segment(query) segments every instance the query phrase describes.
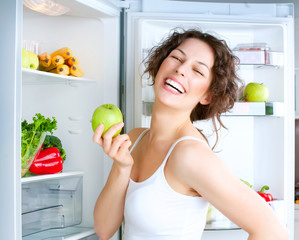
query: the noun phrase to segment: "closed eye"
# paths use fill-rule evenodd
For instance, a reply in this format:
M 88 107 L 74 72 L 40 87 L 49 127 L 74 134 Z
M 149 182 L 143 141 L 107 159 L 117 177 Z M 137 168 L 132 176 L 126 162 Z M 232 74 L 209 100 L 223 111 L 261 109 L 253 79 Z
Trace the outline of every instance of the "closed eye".
M 204 74 L 200 71 L 195 69 L 194 71 L 202 76 L 204 76 Z
M 170 56 L 173 58 L 181 62 L 182 62 L 182 58 L 181 60 L 180 58 L 175 56 Z

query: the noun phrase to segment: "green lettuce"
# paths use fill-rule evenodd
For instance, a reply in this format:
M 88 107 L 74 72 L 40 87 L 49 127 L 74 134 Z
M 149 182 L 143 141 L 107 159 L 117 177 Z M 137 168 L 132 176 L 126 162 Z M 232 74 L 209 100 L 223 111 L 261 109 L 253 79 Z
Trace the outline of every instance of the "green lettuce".
M 57 130 L 57 123 L 56 119 L 52 116 L 52 121 L 50 118 L 46 118 L 38 112 L 33 118 L 33 122 L 29 124 L 25 119 L 21 124 L 22 133 L 21 146 L 21 153 L 22 177 L 26 172 L 27 170 L 25 169 L 30 161 L 33 161 L 33 159 L 36 153 L 37 153 L 43 142 L 47 132 L 53 134 L 53 130 Z

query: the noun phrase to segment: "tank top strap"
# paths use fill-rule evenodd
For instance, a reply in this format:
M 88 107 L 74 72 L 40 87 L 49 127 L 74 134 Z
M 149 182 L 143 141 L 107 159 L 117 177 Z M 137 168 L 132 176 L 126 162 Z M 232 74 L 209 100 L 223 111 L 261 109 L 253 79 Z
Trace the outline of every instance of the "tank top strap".
M 149 130 L 149 128 L 147 129 L 145 129 L 138 137 L 134 143 L 131 149 L 130 150 L 130 154 L 132 152 L 135 147 L 141 139 Z
M 180 142 L 184 140 L 195 140 L 203 143 L 208 147 L 210 148 L 207 142 L 199 138 L 198 138 L 191 136 L 185 136 L 183 137 L 182 137 L 175 141 L 170 148 L 168 152 L 161 165 L 161 168 L 164 169 L 164 167 L 171 153 L 176 145 Z

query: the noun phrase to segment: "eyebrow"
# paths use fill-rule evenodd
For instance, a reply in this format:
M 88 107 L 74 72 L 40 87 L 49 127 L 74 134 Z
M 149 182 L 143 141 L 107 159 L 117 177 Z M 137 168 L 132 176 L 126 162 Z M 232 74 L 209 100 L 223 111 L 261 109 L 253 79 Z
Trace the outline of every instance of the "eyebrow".
M 205 63 L 200 61 L 195 61 L 198 63 L 204 66 L 210 71 L 210 69 Z M 177 50 L 180 51 L 185 57 L 186 55 L 186 54 L 182 49 L 178 48 L 177 48 L 173 50 Z

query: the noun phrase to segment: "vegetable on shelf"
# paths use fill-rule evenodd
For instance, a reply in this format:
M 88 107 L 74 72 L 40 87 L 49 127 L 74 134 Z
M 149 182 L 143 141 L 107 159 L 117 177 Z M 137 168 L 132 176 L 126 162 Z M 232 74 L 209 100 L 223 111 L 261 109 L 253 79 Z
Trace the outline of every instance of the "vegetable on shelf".
M 54 147 L 50 147 L 41 151 L 37 157 L 33 162 L 30 168 L 29 169 L 30 172 L 36 174 L 53 174 L 61 172 L 63 168 L 63 159 L 62 159 L 59 151 L 58 148 Z
M 22 121 L 21 126 L 22 131 L 21 144 L 21 175 L 22 177 L 27 173 L 29 168 L 33 161 L 37 156 L 45 138 L 47 132 L 53 133 L 53 130 L 57 130 L 57 122 L 55 118 L 50 119 L 45 117 L 38 112 L 33 119 L 33 123 L 28 124 L 27 120 Z
M 61 140 L 56 136 L 52 135 L 47 135 L 45 139 L 43 144 L 43 148 L 42 148 L 43 150 L 51 147 L 55 147 L 59 150 L 61 157 L 63 160 L 63 162 L 66 158 L 66 153 L 62 146 Z
M 260 191 L 257 192 L 261 197 L 265 199 L 266 202 L 273 201 L 273 196 L 271 194 L 263 192 L 265 191 L 263 190 L 269 190 L 269 187 L 265 185 L 265 186 L 262 187 Z

